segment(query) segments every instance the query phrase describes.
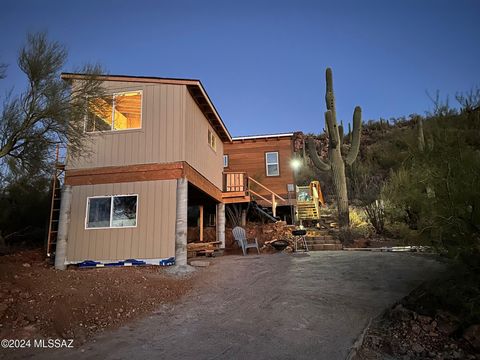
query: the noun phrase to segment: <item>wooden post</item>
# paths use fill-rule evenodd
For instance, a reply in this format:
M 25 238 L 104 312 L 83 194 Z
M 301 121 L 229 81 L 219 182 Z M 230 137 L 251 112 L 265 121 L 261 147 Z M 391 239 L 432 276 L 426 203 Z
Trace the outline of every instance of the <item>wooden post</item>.
M 175 261 L 176 265 L 187 265 L 187 222 L 188 200 L 188 182 L 186 178 L 177 179 L 176 200 L 176 216 L 175 239 Z
M 203 227 L 204 219 L 204 207 L 205 206 L 201 205 L 199 207 L 199 232 L 200 242 L 203 242 L 204 236 L 204 231 Z
M 276 201 L 275 196 L 276 195 L 272 194 L 272 209 L 273 217 L 276 217 Z
M 223 203 L 218 203 L 217 206 L 216 228 L 217 236 L 217 241 L 220 241 L 220 248 L 225 248 L 225 204 Z
M 247 210 L 245 209 L 243 209 L 241 213 L 241 226 L 244 227 L 246 226 L 247 218 Z

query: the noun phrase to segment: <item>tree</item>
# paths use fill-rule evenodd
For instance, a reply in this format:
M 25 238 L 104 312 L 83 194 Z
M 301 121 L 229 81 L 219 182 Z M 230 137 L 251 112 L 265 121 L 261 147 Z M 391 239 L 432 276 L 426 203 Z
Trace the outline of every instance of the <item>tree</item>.
M 85 65 L 80 71 L 85 74 L 84 80 L 77 82 L 74 86 L 62 80 L 60 75 L 67 58 L 67 52 L 64 46 L 54 41 L 49 41 L 45 33 L 27 34 L 26 43 L 19 53 L 18 60 L 18 66 L 27 77 L 28 85 L 24 92 L 16 96 L 12 96 L 12 91 L 5 97 L 0 113 L 0 175 L 5 176 L 8 172 L 19 173 L 37 173 L 45 170 L 48 165 L 48 154 L 56 144 L 66 144 L 68 139 L 69 151 L 75 155 L 84 150 L 87 143 L 82 120 L 88 98 L 105 98 L 102 82 L 98 76 L 102 73 L 100 65 Z M 0 70 L 0 79 L 5 76 L 5 65 L 1 65 Z

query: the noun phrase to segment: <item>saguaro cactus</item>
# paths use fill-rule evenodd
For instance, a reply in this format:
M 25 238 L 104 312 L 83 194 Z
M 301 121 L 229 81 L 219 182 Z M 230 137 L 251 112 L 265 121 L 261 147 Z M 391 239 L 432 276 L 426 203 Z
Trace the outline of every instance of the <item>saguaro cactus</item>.
M 347 155 L 342 154 L 343 129 L 337 125 L 335 100 L 333 88 L 333 77 L 331 68 L 326 68 L 326 97 L 325 97 L 327 109 L 325 113 L 325 120 L 329 142 L 328 159 L 324 160 L 320 158 L 317 152 L 315 142 L 313 138 L 307 138 L 307 146 L 309 155 L 316 167 L 322 171 L 330 171 L 332 175 L 338 210 L 339 224 L 341 228 L 349 228 L 349 215 L 348 198 L 345 171 L 345 164 L 352 165 L 358 154 L 359 150 L 361 129 L 362 125 L 361 116 L 361 109 L 358 105 L 354 110 L 353 119 L 353 129 L 351 137 L 351 147 Z

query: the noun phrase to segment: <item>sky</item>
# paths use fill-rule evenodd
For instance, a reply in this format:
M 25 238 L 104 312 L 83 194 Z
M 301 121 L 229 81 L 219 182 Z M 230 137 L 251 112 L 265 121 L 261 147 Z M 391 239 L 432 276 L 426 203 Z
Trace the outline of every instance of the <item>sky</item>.
M 338 120 L 351 123 L 354 106 L 359 105 L 363 108 L 363 121 L 420 114 L 432 109 L 433 104 L 426 93 L 449 96 L 452 104 L 455 93 L 480 87 L 480 0 L 444 0 L 260 1 L 188 1 L 184 0 L 48 1 L 2 0 L 0 15 L 0 62 L 9 64 L 6 79 L 0 81 L 0 99 L 10 90 L 19 91 L 25 86 L 25 78 L 16 65 L 16 58 L 28 32 L 47 31 L 49 38 L 66 45 L 69 53 L 65 71 L 72 71 L 87 63 L 99 63 L 111 74 L 200 79 L 230 132 L 233 136 L 299 131 L 318 133 L 324 130 L 325 67 L 333 68 Z

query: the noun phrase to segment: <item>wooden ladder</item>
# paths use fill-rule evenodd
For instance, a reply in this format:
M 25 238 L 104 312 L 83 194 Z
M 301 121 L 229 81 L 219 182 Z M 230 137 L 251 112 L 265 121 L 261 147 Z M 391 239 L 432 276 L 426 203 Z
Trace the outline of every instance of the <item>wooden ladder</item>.
M 55 168 L 52 177 L 52 193 L 50 214 L 49 221 L 49 226 L 47 238 L 46 253 L 47 257 L 52 257 L 54 256 L 57 238 L 59 221 L 60 210 L 61 196 L 61 190 L 62 176 L 64 172 L 65 168 L 64 164 L 60 162 L 60 148 L 58 144 L 56 148 L 55 164 Z

